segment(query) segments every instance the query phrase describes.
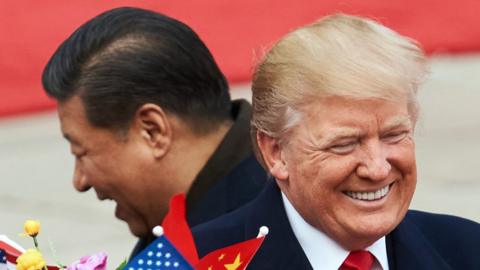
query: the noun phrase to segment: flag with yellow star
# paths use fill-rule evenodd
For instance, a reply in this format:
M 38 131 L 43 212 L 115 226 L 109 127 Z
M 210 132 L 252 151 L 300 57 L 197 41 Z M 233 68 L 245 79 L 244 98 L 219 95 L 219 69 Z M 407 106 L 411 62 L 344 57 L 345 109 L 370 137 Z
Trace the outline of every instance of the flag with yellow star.
M 257 238 L 238 243 L 227 247 L 216 250 L 208 254 L 199 260 L 194 240 L 186 219 L 185 195 L 179 194 L 172 197 L 170 204 L 170 209 L 161 226 L 157 226 L 151 231 L 157 238 L 147 247 L 132 259 L 123 269 L 128 270 L 162 270 L 166 269 L 203 270 L 242 270 L 246 268 L 259 248 L 268 232 L 268 228 L 264 226 L 260 227 Z
M 248 265 L 252 259 L 262 243 L 265 237 L 264 236 L 258 238 L 252 239 L 229 246 L 225 248 L 219 249 L 212 252 L 203 257 L 195 266 L 195 270 L 241 270 L 246 269 Z

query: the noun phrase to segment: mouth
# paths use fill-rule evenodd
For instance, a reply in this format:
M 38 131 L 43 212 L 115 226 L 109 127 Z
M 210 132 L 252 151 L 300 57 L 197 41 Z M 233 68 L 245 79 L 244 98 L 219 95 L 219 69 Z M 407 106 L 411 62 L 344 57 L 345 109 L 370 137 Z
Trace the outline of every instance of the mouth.
M 395 182 L 392 183 L 387 185 L 377 190 L 369 191 L 344 191 L 343 193 L 349 197 L 355 200 L 362 201 L 377 201 L 382 199 L 388 195 L 394 183 Z
M 95 190 L 97 197 L 97 199 L 101 201 L 108 200 L 114 200 L 108 196 L 97 190 Z

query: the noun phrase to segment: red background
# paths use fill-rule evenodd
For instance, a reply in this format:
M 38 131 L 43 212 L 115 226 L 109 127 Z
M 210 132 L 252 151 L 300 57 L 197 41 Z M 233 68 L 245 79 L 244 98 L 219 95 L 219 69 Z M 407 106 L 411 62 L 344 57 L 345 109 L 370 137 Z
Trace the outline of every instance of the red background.
M 341 12 L 372 17 L 403 34 L 417 39 L 429 53 L 450 53 L 480 51 L 480 1 L 474 0 L 447 1 L 429 0 L 377 0 L 315 1 L 299 0 L 295 1 L 277 0 L 218 0 L 126 1 L 95 1 L 91 0 L 47 1 L 5 0 L 0 2 L 0 116 L 10 115 L 46 109 L 54 107 L 54 102 L 46 97 L 41 87 L 40 78 L 43 67 L 58 45 L 75 29 L 88 19 L 110 8 L 121 6 L 136 6 L 159 11 L 187 23 L 200 35 L 212 52 L 220 66 L 232 83 L 248 82 L 256 55 L 264 48 L 287 32 L 295 28 L 332 12 Z

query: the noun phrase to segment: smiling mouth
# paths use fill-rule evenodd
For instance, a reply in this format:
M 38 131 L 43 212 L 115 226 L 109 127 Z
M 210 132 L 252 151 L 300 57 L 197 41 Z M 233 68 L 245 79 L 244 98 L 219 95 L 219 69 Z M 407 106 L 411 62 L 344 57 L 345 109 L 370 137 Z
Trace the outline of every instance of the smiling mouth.
M 97 196 L 98 200 L 102 201 L 106 200 L 110 200 L 112 199 L 105 196 L 106 195 L 101 195 L 97 193 Z
M 344 191 L 344 194 L 353 199 L 363 201 L 374 201 L 379 200 L 383 198 L 388 195 L 389 192 L 393 183 L 390 184 L 382 188 L 375 191 L 363 192 L 348 191 Z
M 113 201 L 113 199 L 109 197 L 105 196 L 107 195 L 98 194 L 97 192 L 97 196 L 98 200 L 103 201 L 107 200 L 109 201 Z

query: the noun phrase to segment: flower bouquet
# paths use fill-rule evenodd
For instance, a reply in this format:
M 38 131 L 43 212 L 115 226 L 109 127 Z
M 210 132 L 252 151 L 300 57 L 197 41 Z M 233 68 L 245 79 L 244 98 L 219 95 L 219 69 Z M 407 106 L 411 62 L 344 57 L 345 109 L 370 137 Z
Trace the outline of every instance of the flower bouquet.
M 126 260 L 119 265 L 116 270 L 126 269 L 131 270 L 167 270 L 171 269 L 184 270 L 213 270 L 224 269 L 245 270 L 262 243 L 268 232 L 268 228 L 264 226 L 260 227 L 257 237 L 212 251 L 203 257 L 199 258 L 190 228 L 186 220 L 185 209 L 185 197 L 182 193 L 173 197 L 170 202 L 170 208 L 161 226 L 157 226 L 151 231 L 156 238 L 142 251 L 127 262 Z M 8 257 L 9 264 L 5 263 L 3 267 L 0 260 L 0 270 L 107 270 L 107 255 L 103 252 L 83 257 L 68 266 L 58 263 L 54 266 L 48 266 L 44 260 L 38 244 L 37 237 L 40 231 L 40 225 L 38 221 L 28 220 L 24 225 L 24 235 L 33 238 L 34 248 L 26 250 L 14 249 L 7 250 L 3 246 L 0 238 L 0 254 L 6 250 L 7 256 L 0 256 L 0 259 Z
M 6 269 L 9 270 L 58 270 L 62 269 L 71 270 L 106 270 L 107 262 L 107 255 L 105 252 L 101 252 L 91 255 L 83 257 L 67 266 L 60 263 L 56 265 L 47 265 L 40 250 L 37 238 L 40 231 L 40 222 L 33 220 L 27 220 L 24 224 L 24 232 L 21 236 L 27 236 L 33 238 L 34 248 L 24 250 L 14 243 L 4 243 L 0 248 L 0 252 L 4 252 L 3 261 L 0 261 L 0 270 Z M 116 268 L 118 270 L 122 269 L 126 262 L 125 260 L 120 266 Z M 4 266 L 2 269 L 2 262 Z

